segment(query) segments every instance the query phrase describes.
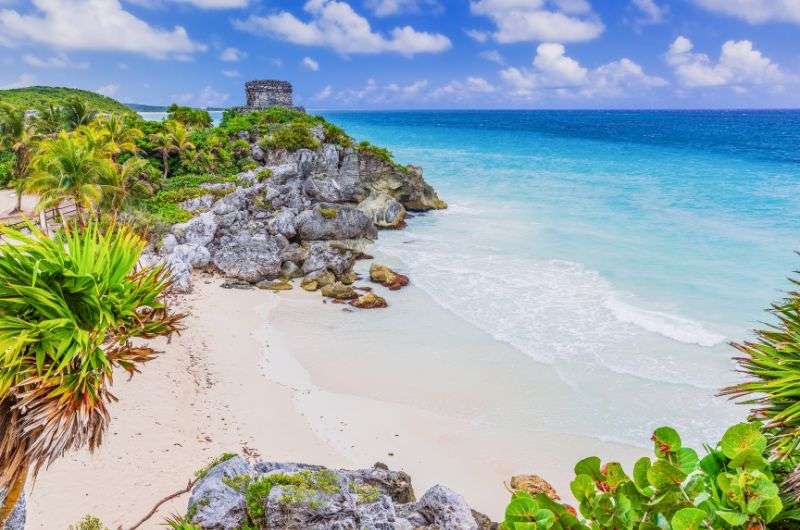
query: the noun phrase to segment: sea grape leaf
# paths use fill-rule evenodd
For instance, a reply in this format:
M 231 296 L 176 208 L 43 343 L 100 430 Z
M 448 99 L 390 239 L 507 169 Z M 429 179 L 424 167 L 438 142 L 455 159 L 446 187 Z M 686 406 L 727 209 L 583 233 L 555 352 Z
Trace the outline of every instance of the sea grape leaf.
M 513 526 L 513 523 L 532 521 L 534 515 L 540 508 L 533 498 L 528 494 L 524 492 L 515 492 L 513 497 L 506 509 L 504 525 Z
M 674 452 L 681 448 L 681 440 L 679 435 L 676 430 L 670 427 L 661 427 L 655 430 L 651 438 L 655 446 L 655 452 L 657 456 L 665 456 L 667 453 Z
M 677 460 L 676 464 L 679 469 L 685 473 L 688 474 L 695 470 L 698 466 L 699 462 L 699 458 L 697 454 L 693 449 L 683 447 L 677 450 Z
M 705 511 L 695 508 L 683 508 L 675 513 L 671 522 L 672 526 L 672 530 L 700 530 L 705 528 L 704 524 L 709 515 Z
M 621 464 L 614 462 L 606 464 L 604 471 L 606 482 L 612 492 L 617 490 L 620 485 L 630 480 L 625 473 Z
M 588 475 L 595 480 L 599 480 L 602 478 L 601 469 L 601 461 L 599 457 L 594 456 L 583 459 L 576 464 L 574 470 L 576 475 L 580 475 L 583 474 Z
M 680 485 L 686 477 L 688 475 L 667 461 L 659 460 L 654 463 L 647 471 L 647 476 L 649 483 L 659 489 L 664 489 Z
M 729 467 L 734 468 L 740 468 L 758 470 L 765 468 L 767 465 L 767 460 L 763 457 L 761 452 L 753 448 L 749 448 L 738 452 L 735 457 L 733 457 L 729 463 Z
M 723 436 L 720 442 L 720 448 L 725 456 L 730 459 L 734 459 L 740 452 L 750 449 L 754 450 L 760 454 L 763 454 L 767 446 L 767 439 L 761 432 L 758 424 L 752 423 L 742 423 L 729 428 Z
M 647 457 L 641 457 L 635 464 L 633 470 L 633 482 L 642 494 L 647 495 L 646 491 L 649 487 L 649 483 L 647 479 L 647 472 L 651 465 L 650 459 Z
M 570 487 L 571 491 L 575 497 L 579 502 L 590 497 L 596 490 L 594 479 L 588 475 L 583 474 L 578 476 L 571 482 Z
M 765 522 L 769 523 L 779 515 L 783 509 L 783 504 L 780 496 L 776 495 L 776 496 L 766 499 L 761 505 L 757 513 Z
M 715 513 L 724 521 L 730 525 L 735 526 L 741 526 L 745 524 L 748 519 L 748 515 L 737 512 L 724 510 L 720 510 Z

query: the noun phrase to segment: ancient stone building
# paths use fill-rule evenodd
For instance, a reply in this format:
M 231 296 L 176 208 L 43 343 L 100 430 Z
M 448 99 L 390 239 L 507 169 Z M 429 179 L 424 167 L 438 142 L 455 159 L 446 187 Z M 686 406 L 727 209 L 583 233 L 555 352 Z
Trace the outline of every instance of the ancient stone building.
M 293 107 L 293 90 L 292 86 L 289 82 L 277 80 L 255 80 L 248 81 L 245 85 L 247 108 L 252 109 L 264 109 L 276 106 L 287 107 Z

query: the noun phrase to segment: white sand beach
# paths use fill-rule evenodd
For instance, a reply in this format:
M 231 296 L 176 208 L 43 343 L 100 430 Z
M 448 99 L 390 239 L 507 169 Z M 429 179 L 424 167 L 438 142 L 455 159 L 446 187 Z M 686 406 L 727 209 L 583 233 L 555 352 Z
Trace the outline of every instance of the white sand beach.
M 194 292 L 178 301 L 180 309 L 189 313 L 184 334 L 158 346 L 165 352 L 131 380 L 115 381 L 117 402 L 107 440 L 98 452 L 67 455 L 29 485 L 29 529 L 64 529 L 88 513 L 101 517 L 109 528 L 128 527 L 144 515 L 160 499 L 186 485 L 194 471 L 222 452 L 233 451 L 275 461 L 296 461 L 351 468 L 368 467 L 379 460 L 411 474 L 418 496 L 435 483 L 445 484 L 464 494 L 471 505 L 498 519 L 509 497 L 502 483 L 515 473 L 538 473 L 567 495 L 573 462 L 592 453 L 629 463 L 642 449 L 548 431 L 529 425 L 498 427 L 491 417 L 508 384 L 497 375 L 514 368 L 517 352 L 443 310 L 413 286 L 388 296 L 391 306 L 387 310 L 347 312 L 345 306 L 323 302 L 321 295 L 300 290 L 281 292 L 220 289 L 221 278 L 197 274 Z M 529 382 L 543 398 L 530 407 L 545 407 L 559 398 L 548 370 L 542 365 L 537 380 Z M 167 503 L 143 528 L 158 528 L 166 515 L 185 512 L 188 495 Z

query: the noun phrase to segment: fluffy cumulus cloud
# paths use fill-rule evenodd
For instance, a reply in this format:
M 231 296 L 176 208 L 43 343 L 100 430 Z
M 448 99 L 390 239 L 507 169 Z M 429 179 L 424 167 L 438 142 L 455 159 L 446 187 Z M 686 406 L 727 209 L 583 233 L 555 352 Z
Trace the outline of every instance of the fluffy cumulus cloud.
M 39 43 L 59 49 L 136 52 L 155 58 L 183 57 L 196 52 L 206 50 L 204 46 L 193 41 L 183 27 L 176 26 L 170 30 L 152 26 L 125 10 L 118 0 L 32 0 L 33 12 L 24 13 L 13 9 L 0 9 L 0 42 L 9 45 L 29 43 Z M 87 21 L 86 13 L 92 13 L 91 21 Z
M 306 57 L 301 60 L 301 65 L 308 70 L 313 71 L 318 71 L 320 67 L 319 63 L 311 57 Z
M 660 5 L 654 0 L 632 0 L 631 3 L 634 8 L 639 12 L 639 16 L 635 20 L 636 24 L 641 25 L 646 25 L 659 24 L 665 21 L 668 11 L 668 7 L 665 5 Z
M 323 89 L 318 92 L 313 98 L 318 101 L 323 101 L 329 99 L 333 92 L 333 89 L 331 85 L 326 85 Z
M 596 38 L 605 30 L 604 25 L 593 11 L 591 5 L 585 0 L 470 0 L 470 8 L 473 14 L 485 16 L 491 19 L 497 27 L 493 35 L 494 39 L 501 43 L 510 43 L 530 41 L 565 42 L 575 42 L 588 41 Z
M 484 95 L 496 92 L 496 88 L 492 83 L 481 77 L 468 77 L 464 80 L 454 80 L 432 91 L 429 99 L 436 100 L 445 100 L 450 102 L 457 101 L 465 101 L 480 95 Z
M 800 24 L 800 1 L 796 0 L 694 0 L 695 3 L 709 10 L 737 17 L 753 24 L 757 24 L 769 22 L 786 22 Z
M 711 87 L 728 85 L 741 88 L 750 85 L 761 85 L 768 84 L 779 85 L 788 79 L 779 66 L 753 47 L 753 43 L 747 40 L 737 41 L 729 40 L 723 44 L 719 59 L 715 62 L 706 54 L 694 52 L 694 46 L 690 39 L 680 35 L 671 45 L 666 55 L 667 62 L 673 68 L 680 83 L 687 87 Z
M 172 95 L 170 99 L 178 104 L 194 106 L 199 108 L 216 107 L 224 106 L 230 98 L 229 94 L 219 92 L 210 86 L 207 86 L 198 92 L 176 94 Z
M 50 57 L 42 57 L 31 54 L 26 54 L 22 56 L 22 61 L 26 64 L 35 68 L 52 69 L 86 69 L 90 66 L 88 62 L 76 62 L 70 59 L 66 54 L 61 53 Z
M 368 20 L 354 11 L 348 3 L 336 0 L 308 0 L 303 8 L 311 17 L 306 21 L 301 20 L 291 13 L 286 11 L 266 16 L 251 16 L 244 20 L 235 21 L 234 25 L 240 29 L 254 34 L 267 36 L 300 45 L 328 47 L 342 54 L 373 54 L 387 52 L 393 52 L 408 56 L 423 53 L 435 53 L 445 51 L 451 47 L 451 41 L 442 34 L 417 31 L 410 26 L 398 27 L 392 30 L 388 36 L 373 30 Z
M 659 87 L 668 84 L 663 78 L 647 75 L 637 63 L 625 58 L 602 65 L 594 69 L 585 68 L 576 60 L 566 55 L 565 47 L 558 43 L 544 43 L 539 45 L 531 69 L 511 67 L 502 70 L 499 75 L 510 87 L 514 96 L 531 97 L 547 93 L 553 93 L 560 96 L 579 97 L 614 97 L 629 94 L 631 90 Z
M 109 97 L 113 97 L 118 93 L 119 89 L 119 85 L 115 83 L 111 83 L 95 88 L 95 92 Z
M 32 86 L 36 81 L 35 75 L 24 73 L 19 75 L 16 79 L 9 83 L 2 85 L 0 85 L 0 89 L 7 89 L 22 88 Z
M 237 62 L 242 60 L 247 57 L 246 53 L 234 47 L 227 47 L 221 51 L 219 56 L 220 60 L 227 62 Z
M 404 13 L 437 12 L 441 12 L 443 8 L 442 4 L 436 0 L 366 0 L 365 5 L 370 10 L 377 16 L 382 17 L 396 15 Z
M 479 53 L 479 57 L 485 60 L 496 63 L 502 65 L 506 62 L 504 57 L 499 51 L 495 50 L 486 50 Z

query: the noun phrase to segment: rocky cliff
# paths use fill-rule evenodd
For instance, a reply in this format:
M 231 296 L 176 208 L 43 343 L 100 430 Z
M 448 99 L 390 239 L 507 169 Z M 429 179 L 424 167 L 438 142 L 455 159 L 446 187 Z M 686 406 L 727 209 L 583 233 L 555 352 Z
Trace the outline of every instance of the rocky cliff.
M 164 259 L 173 270 L 175 291 L 187 292 L 191 289 L 191 272 L 193 268 L 211 268 L 232 279 L 253 284 L 278 279 L 303 278 L 303 284 L 321 288 L 333 282 L 353 283 L 352 267 L 356 259 L 363 257 L 380 228 L 403 228 L 408 211 L 425 211 L 447 207 L 425 180 L 419 167 L 397 165 L 374 151 L 325 143 L 322 126 L 311 130 L 321 144 L 316 150 L 302 149 L 292 152 L 264 149 L 245 132 L 240 138 L 251 143 L 252 158 L 262 166 L 239 175 L 239 184 L 209 184 L 209 194 L 184 203 L 183 207 L 198 214 L 192 220 L 175 226 L 156 248 L 157 255 L 147 259 Z M 214 201 L 213 190 L 218 197 L 221 185 L 228 194 Z
M 259 462 L 252 464 L 239 457 L 234 457 L 211 468 L 193 488 L 188 505 L 187 520 L 205 530 L 268 529 L 311 530 L 410 530 L 414 529 L 469 530 L 490 530 L 498 527 L 485 516 L 472 510 L 461 495 L 442 485 L 433 486 L 417 500 L 410 478 L 406 473 L 389 470 L 384 464 L 376 464 L 372 469 L 352 470 L 333 470 L 318 466 L 289 463 Z

